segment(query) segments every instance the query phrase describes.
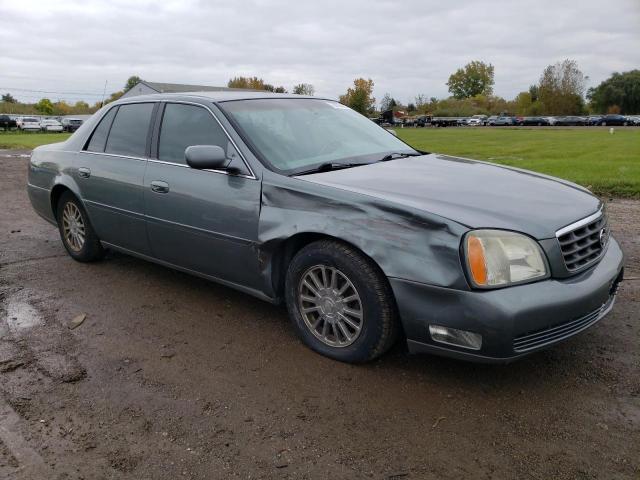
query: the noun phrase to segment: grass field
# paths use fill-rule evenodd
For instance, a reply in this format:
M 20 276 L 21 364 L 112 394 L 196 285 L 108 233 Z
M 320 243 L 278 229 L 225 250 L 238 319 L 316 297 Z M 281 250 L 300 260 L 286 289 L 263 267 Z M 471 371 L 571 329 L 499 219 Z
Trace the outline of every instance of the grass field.
M 0 149 L 31 149 L 43 144 L 61 142 L 67 139 L 71 135 L 67 133 L 44 133 L 22 132 L 0 132 Z
M 484 160 L 524 168 L 567 179 L 587 187 L 599 194 L 640 198 L 640 128 L 617 129 L 612 136 L 606 128 L 470 128 L 416 128 L 396 129 L 399 137 L 421 150 Z M 62 141 L 68 138 L 69 134 L 44 133 L 0 132 L 0 148 L 20 148 L 29 149 L 39 145 Z
M 640 198 L 640 128 L 616 129 L 614 135 L 610 134 L 608 128 L 494 128 L 466 127 L 462 128 L 414 128 L 396 129 L 398 136 L 414 147 L 421 150 L 484 160 L 531 170 L 563 178 L 585 186 L 599 194 Z

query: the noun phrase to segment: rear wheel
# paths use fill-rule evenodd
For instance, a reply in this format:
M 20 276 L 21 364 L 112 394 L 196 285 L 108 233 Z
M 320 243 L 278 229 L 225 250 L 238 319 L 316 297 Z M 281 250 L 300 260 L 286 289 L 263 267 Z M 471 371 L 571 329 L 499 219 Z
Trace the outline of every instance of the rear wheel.
M 93 229 L 85 210 L 79 201 L 71 192 L 67 191 L 61 195 L 57 207 L 57 215 L 59 231 L 63 245 L 71 257 L 78 261 L 85 262 L 95 261 L 101 259 L 104 255 L 105 251 Z
M 357 363 L 369 361 L 381 355 L 391 347 L 397 335 L 398 325 L 394 299 L 386 278 L 373 262 L 355 249 L 338 241 L 322 240 L 304 247 L 293 259 L 288 269 L 285 286 L 286 302 L 290 317 L 298 334 L 305 344 L 315 351 L 331 358 L 346 362 Z

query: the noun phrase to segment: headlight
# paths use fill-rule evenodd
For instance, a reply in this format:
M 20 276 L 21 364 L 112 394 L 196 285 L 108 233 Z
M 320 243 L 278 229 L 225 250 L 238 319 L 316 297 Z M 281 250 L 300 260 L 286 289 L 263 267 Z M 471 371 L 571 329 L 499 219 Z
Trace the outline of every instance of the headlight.
M 484 288 L 489 288 L 505 286 L 543 278 L 548 276 L 547 264 L 543 253 L 538 243 L 527 236 L 514 232 L 498 230 L 478 230 L 467 233 L 464 242 L 464 249 L 469 275 L 475 287 Z

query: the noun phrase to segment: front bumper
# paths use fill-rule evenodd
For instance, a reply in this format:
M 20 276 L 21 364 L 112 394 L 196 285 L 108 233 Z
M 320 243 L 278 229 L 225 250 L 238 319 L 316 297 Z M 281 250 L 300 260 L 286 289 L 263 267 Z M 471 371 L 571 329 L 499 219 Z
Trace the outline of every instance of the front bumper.
M 467 360 L 494 363 L 508 362 L 566 339 L 588 328 L 606 315 L 612 308 L 617 287 L 623 276 L 623 254 L 617 242 L 612 238 L 605 254 L 595 266 L 577 275 L 563 279 L 551 279 L 523 285 L 488 291 L 458 290 L 444 288 L 393 278 L 389 279 L 396 298 L 410 353 L 433 353 Z M 429 324 L 443 326 L 482 334 L 482 348 L 476 351 L 460 347 L 434 342 L 429 333 Z

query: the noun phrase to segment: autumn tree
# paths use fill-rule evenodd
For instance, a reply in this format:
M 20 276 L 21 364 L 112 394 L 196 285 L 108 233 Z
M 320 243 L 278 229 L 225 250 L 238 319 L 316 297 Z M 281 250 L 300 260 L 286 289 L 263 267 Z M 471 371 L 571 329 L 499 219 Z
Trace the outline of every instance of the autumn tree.
M 123 93 L 125 93 L 128 91 L 140 82 L 143 81 L 139 76 L 134 75 L 128 78 L 123 89 Z
M 315 92 L 313 85 L 305 83 L 301 83 L 299 84 L 294 86 L 293 91 L 294 94 L 303 95 L 313 96 Z
M 599 113 L 611 113 L 636 114 L 640 112 L 640 70 L 637 69 L 622 73 L 615 73 L 608 79 L 600 83 L 597 87 L 589 89 L 587 96 L 591 103 L 593 110 Z
M 110 94 L 110 97 L 102 103 L 103 102 L 99 102 L 100 104 L 101 107 L 103 105 L 101 104 L 106 104 L 114 101 L 117 100 L 124 95 L 125 92 L 123 91 L 118 91 Z
M 72 113 L 72 108 L 68 103 L 63 100 L 59 100 L 53 104 L 53 113 L 56 115 L 68 115 Z
M 374 83 L 371 79 L 358 78 L 354 80 L 353 87 L 348 88 L 347 92 L 339 98 L 340 102 L 346 105 L 364 115 L 365 115 L 375 110 L 375 98 L 372 96 Z
M 426 95 L 422 94 L 417 94 L 414 99 L 414 103 L 416 107 L 416 110 L 420 112 L 425 113 L 427 109 L 427 106 L 429 102 Z
M 581 114 L 584 109 L 584 104 L 583 97 L 585 86 L 585 80 L 584 75 L 574 60 L 567 59 L 562 62 L 547 66 L 541 76 L 538 86 L 538 94 L 544 113 L 552 115 L 574 115 Z
M 276 87 L 270 84 L 266 83 L 262 78 L 255 77 L 249 77 L 237 76 L 229 80 L 227 84 L 228 88 L 248 89 L 268 91 L 278 93 L 286 93 L 286 89 L 281 86 Z
M 36 111 L 43 115 L 49 115 L 53 114 L 54 108 L 54 106 L 50 99 L 46 98 L 42 99 L 36 103 L 35 107 Z
M 275 93 L 287 93 L 287 91 L 284 86 L 279 86 L 277 87 L 273 85 L 269 84 L 264 84 L 262 90 Z
M 472 61 L 452 74 L 449 78 L 447 85 L 452 96 L 457 99 L 468 98 L 480 95 L 490 95 L 493 93 L 494 77 L 494 69 L 493 65 L 478 61 Z
M 385 93 L 383 97 L 380 102 L 380 110 L 383 112 L 390 110 L 391 110 L 398 105 L 398 103 L 389 93 Z

